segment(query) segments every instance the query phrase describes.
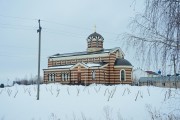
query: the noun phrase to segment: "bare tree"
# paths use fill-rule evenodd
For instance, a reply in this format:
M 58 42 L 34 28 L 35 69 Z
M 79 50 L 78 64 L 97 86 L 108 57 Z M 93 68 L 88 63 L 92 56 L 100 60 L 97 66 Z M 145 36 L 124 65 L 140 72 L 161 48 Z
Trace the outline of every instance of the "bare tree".
M 167 64 L 169 62 L 174 58 L 174 69 L 175 67 L 174 72 L 176 75 L 177 70 L 180 70 L 180 61 L 179 63 L 180 55 L 180 0 L 145 0 L 145 9 L 143 14 L 137 14 L 131 22 L 130 24 L 130 28 L 132 28 L 132 33 L 125 33 L 124 37 L 126 41 L 126 45 L 135 47 L 137 49 L 136 52 L 137 54 L 141 54 L 142 61 L 145 61 L 150 64 L 154 59 L 156 66 L 154 67 L 158 68 L 157 63 L 160 62 L 162 63 L 163 71 L 163 73 L 165 73 Z

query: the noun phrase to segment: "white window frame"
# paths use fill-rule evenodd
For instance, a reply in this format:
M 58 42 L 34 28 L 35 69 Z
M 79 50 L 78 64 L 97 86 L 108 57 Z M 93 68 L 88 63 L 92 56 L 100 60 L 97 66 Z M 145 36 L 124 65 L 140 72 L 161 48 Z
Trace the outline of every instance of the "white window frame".
M 49 73 L 48 76 L 48 81 L 51 81 L 51 75 L 53 74 Z
M 70 74 L 66 73 L 67 78 L 67 82 L 69 79 L 69 75 Z
M 92 73 L 92 80 L 95 80 L 96 76 L 95 74 L 96 74 L 95 70 L 93 70 Z
M 55 76 L 56 76 L 54 72 L 52 75 L 51 81 L 55 81 Z
M 64 81 L 64 73 L 62 73 L 61 76 L 62 81 Z
M 54 73 L 49 73 L 48 77 L 48 81 L 53 82 L 51 81 L 55 81 L 55 78 L 56 74 Z
M 68 79 L 68 75 L 69 74 L 65 73 L 65 81 L 69 80 Z

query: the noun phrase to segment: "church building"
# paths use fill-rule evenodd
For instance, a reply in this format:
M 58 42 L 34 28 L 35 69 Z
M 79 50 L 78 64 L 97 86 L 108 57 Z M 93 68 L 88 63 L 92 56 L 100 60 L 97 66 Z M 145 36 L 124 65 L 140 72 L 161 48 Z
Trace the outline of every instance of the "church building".
M 61 53 L 55 54 L 49 57 L 48 58 L 48 67 L 47 69 L 43 69 L 44 73 L 44 83 L 47 83 L 58 82 L 62 84 L 76 84 L 87 85 L 95 83 L 96 84 L 108 84 L 106 85 L 115 84 L 131 84 L 132 82 L 132 71 L 133 67 L 131 63 L 123 57 L 125 56 L 125 55 L 122 50 L 118 47 L 113 48 L 111 49 L 107 49 L 103 48 L 103 45 L 104 39 L 101 35 L 96 32 L 94 32 L 87 37 L 87 50 L 82 52 L 65 53 Z

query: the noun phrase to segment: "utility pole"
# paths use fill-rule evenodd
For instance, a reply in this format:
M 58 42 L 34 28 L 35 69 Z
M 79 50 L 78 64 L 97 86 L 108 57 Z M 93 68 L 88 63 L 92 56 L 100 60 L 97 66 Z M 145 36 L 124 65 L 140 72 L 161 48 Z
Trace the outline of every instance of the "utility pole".
M 37 33 L 39 33 L 39 44 L 38 57 L 38 74 L 37 87 L 37 100 L 39 100 L 40 84 L 40 63 L 41 49 L 41 29 L 42 29 L 40 25 L 40 19 L 38 20 L 39 26 L 39 30 L 38 28 Z

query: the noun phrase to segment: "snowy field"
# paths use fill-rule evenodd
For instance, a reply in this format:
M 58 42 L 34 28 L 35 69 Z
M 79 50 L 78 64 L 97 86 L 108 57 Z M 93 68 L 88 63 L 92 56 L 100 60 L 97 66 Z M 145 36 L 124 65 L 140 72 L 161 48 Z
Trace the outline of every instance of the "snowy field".
M 78 86 L 72 86 L 56 84 L 50 84 L 46 85 L 44 84 L 40 86 L 40 100 L 36 101 L 37 87 L 36 85 L 25 86 L 23 85 L 16 85 L 12 87 L 0 88 L 0 120 L 150 120 L 154 118 L 156 119 L 160 118 L 164 119 L 168 119 L 168 117 L 174 117 L 180 116 L 180 89 L 172 89 L 153 87 L 141 86 L 141 87 L 125 85 L 106 86 L 102 85 Z

